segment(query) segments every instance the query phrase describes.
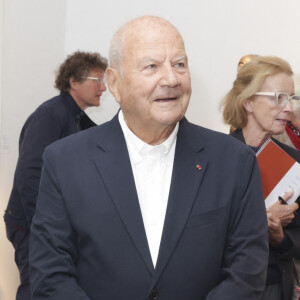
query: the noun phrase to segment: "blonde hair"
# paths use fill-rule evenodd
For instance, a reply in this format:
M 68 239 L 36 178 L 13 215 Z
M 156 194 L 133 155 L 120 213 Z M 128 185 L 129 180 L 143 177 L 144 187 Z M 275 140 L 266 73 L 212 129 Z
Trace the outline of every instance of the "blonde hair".
M 252 97 L 257 92 L 258 92 L 267 77 L 282 72 L 291 76 L 293 72 L 289 63 L 279 57 L 265 56 L 259 56 L 254 58 L 240 69 L 234 82 L 231 90 L 227 94 L 220 105 L 223 107 L 223 119 L 226 124 L 236 128 L 243 128 L 247 123 L 247 113 L 243 106 L 244 101 Z

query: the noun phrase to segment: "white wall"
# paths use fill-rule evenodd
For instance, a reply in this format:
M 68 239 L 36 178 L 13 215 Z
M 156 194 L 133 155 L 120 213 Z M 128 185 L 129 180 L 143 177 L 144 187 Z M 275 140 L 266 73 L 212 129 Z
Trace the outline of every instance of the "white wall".
M 1 112 L 0 185 L 0 300 L 14 300 L 17 285 L 19 280 L 17 269 L 14 264 L 12 247 L 6 238 L 4 224 L 2 216 L 7 203 L 12 184 L 13 177 L 18 151 L 18 139 L 21 128 L 25 120 L 37 105 L 57 93 L 53 87 L 54 71 L 59 62 L 63 60 L 65 55 L 65 25 L 66 21 L 65 10 L 66 1 L 60 0 L 3 0 L 3 27 L 1 31 L 3 42 L 2 54 L 1 107 Z
M 296 72 L 300 73 L 300 52 L 299 23 L 300 0 L 209 0 L 205 1 L 185 0 L 154 0 L 150 1 L 134 0 L 111 0 L 107 1 L 91 0 L 3 0 L 3 22 L 0 26 L 0 52 L 2 64 L 0 79 L 1 136 L 0 157 L 0 215 L 5 209 L 12 184 L 14 170 L 17 158 L 18 138 L 23 123 L 36 106 L 57 93 L 53 87 L 54 71 L 67 55 L 76 50 L 99 51 L 104 57 L 108 55 L 109 42 L 114 31 L 127 20 L 143 14 L 153 14 L 167 18 L 180 30 L 184 38 L 189 59 L 192 79 L 193 93 L 187 116 L 190 121 L 218 130 L 227 132 L 228 128 L 222 124 L 218 105 L 221 99 L 230 88 L 236 74 L 236 66 L 240 57 L 248 53 L 281 56 L 289 61 Z M 12 300 L 18 281 L 17 272 L 13 260 L 12 248 L 6 239 L 2 220 L 0 226 L 0 299 Z M 89 110 L 91 117 L 99 123 L 109 120 L 116 112 L 117 106 L 108 91 L 103 98 L 101 108 Z

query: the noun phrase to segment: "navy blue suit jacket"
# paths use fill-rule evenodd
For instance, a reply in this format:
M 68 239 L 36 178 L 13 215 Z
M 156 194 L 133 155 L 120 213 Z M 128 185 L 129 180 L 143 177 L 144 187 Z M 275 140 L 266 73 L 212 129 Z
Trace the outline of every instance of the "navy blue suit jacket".
M 196 126 L 184 119 L 180 122 L 167 210 L 157 264 L 154 270 L 147 241 L 126 143 L 117 116 L 112 121 L 58 141 L 46 149 L 36 214 L 33 220 L 30 249 L 31 277 L 33 299 L 51 299 L 140 300 L 144 299 L 183 300 L 219 299 L 226 300 L 238 299 L 249 300 L 259 299 L 265 283 L 268 253 L 267 224 L 259 171 L 253 151 L 231 137 Z
M 96 125 L 78 106 L 70 94 L 65 92 L 44 102 L 29 116 L 24 125 L 21 132 L 19 142 L 19 156 L 15 173 L 13 186 L 4 217 L 6 224 L 16 229 L 25 230 L 29 230 L 35 210 L 41 173 L 42 165 L 42 155 L 46 147 L 55 141 L 79 131 Z

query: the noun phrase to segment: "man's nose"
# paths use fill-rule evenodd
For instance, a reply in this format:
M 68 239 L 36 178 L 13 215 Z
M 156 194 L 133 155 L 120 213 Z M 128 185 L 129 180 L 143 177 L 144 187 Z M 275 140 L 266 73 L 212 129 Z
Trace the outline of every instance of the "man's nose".
M 163 86 L 175 87 L 179 85 L 180 83 L 180 81 L 178 77 L 178 73 L 176 71 L 173 66 L 164 66 L 166 67 L 162 68 L 162 72 L 161 76 L 160 85 Z
M 100 83 L 98 87 L 100 89 L 98 90 L 105 91 L 106 91 L 107 87 L 106 89 L 106 84 L 104 81 Z

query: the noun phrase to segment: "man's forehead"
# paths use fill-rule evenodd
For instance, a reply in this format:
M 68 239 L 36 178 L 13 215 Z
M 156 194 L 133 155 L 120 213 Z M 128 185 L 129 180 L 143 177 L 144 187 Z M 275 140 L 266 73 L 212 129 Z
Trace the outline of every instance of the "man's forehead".
M 152 27 L 146 27 L 144 26 L 140 28 L 138 27 L 129 34 L 127 38 L 139 41 L 141 41 L 149 39 L 159 39 L 171 36 L 175 39 L 179 40 L 183 40 L 180 34 L 177 30 L 176 28 L 168 26 L 168 27 L 163 26 L 163 27 L 158 26 Z
M 132 62 L 134 61 L 140 65 L 142 65 L 151 62 L 161 62 L 167 59 L 169 59 L 172 61 L 187 60 L 187 56 L 183 44 L 174 43 L 172 46 L 163 44 L 147 45 L 146 43 L 139 43 L 139 45 L 130 43 L 128 48 L 124 48 L 124 58 L 128 59 Z
M 91 69 L 89 73 L 98 73 L 103 74 L 105 71 L 100 68 L 93 68 L 95 69 Z
M 182 38 L 180 34 L 176 29 L 171 27 L 165 28 L 161 28 L 157 27 L 153 28 L 148 28 L 144 27 L 133 31 L 125 36 L 123 46 L 124 50 L 139 49 L 153 51 L 164 48 L 166 46 L 173 45 L 175 49 L 182 49 L 184 52 L 184 43 Z

